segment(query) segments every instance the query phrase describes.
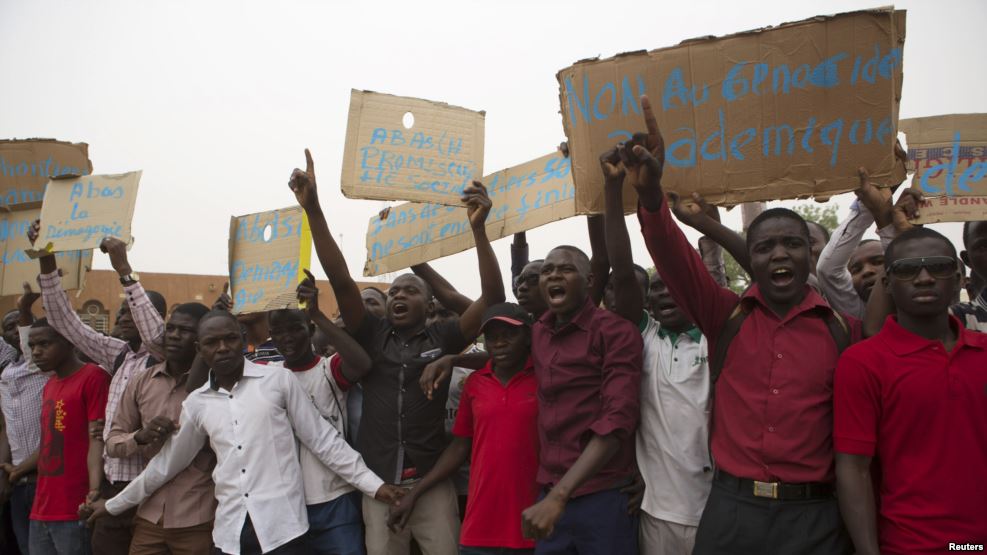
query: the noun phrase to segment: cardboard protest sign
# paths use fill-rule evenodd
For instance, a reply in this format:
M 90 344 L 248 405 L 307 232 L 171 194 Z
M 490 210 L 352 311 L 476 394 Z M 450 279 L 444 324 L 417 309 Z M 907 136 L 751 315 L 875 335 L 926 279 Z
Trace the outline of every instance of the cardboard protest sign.
M 957 114 L 900 120 L 900 128 L 906 135 L 910 170 L 914 171 L 912 187 L 921 191 L 925 197 L 916 223 L 932 223 L 946 221 L 974 221 L 987 220 L 987 114 Z
M 34 250 L 27 251 L 31 257 L 36 258 L 47 253 L 97 248 L 105 237 L 114 237 L 129 243 L 131 239 L 131 226 L 140 179 L 143 172 L 139 170 L 121 174 L 103 175 L 66 179 L 55 179 L 49 182 L 41 210 L 41 228 Z
M 620 55 L 609 59 L 582 61 L 557 73 L 564 126 L 571 152 L 578 213 L 603 212 L 603 182 L 598 155 L 645 129 L 639 97 L 648 94 L 666 145 L 663 187 L 687 196 L 696 191 L 715 204 L 809 197 L 820 199 L 858 187 L 857 166 L 867 167 L 875 183 L 889 183 L 893 174 L 896 126 L 902 79 L 905 12 L 881 9 L 823 17 L 717 38 L 687 41 L 675 47 Z M 627 209 L 634 210 L 635 194 L 626 191 Z
M 302 207 L 289 208 L 231 218 L 229 248 L 230 285 L 234 314 L 261 312 L 286 308 L 297 308 L 296 285 L 305 278 L 302 270 L 310 266 L 312 240 L 307 220 Z
M 352 90 L 341 178 L 341 190 L 346 197 L 382 200 L 403 200 L 458 205 L 460 195 L 469 182 L 482 176 L 485 113 L 426 100 Z
M 92 171 L 92 166 L 88 156 L 88 145 L 84 143 L 73 143 L 48 139 L 30 139 L 26 140 L 0 140 L 0 207 L 42 200 L 45 187 L 50 178 L 67 175 L 89 175 Z
M 363 275 L 372 276 L 407 268 L 413 265 L 467 250 L 475 245 L 466 209 L 462 204 L 458 207 L 424 203 L 408 203 L 387 209 L 383 218 L 376 214 L 370 221 L 366 240 L 368 256 Z M 486 223 L 488 236 L 491 241 L 575 215 L 575 194 L 569 161 L 559 153 L 553 153 L 482 178 L 492 202 L 492 207 Z
M 30 258 L 25 251 L 32 248 L 26 234 L 32 223 L 40 217 L 41 202 L 33 202 L 0 209 L 0 253 L 2 260 L 0 267 L 0 296 L 19 295 L 23 292 L 22 283 L 27 282 L 36 292 L 38 289 L 36 278 L 39 273 L 38 261 Z M 59 268 L 62 272 L 61 283 L 66 290 L 83 289 L 86 273 L 91 266 L 92 250 L 56 252 L 56 260 Z

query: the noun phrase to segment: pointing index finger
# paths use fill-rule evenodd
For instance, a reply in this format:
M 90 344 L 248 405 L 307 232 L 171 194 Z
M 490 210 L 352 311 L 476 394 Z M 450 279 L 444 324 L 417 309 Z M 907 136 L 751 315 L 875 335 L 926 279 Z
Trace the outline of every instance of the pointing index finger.
M 649 147 L 655 147 L 662 141 L 658 125 L 649 99 L 646 95 L 642 95 L 640 101 L 648 133 Z
M 306 276 L 306 279 L 312 281 L 314 286 L 315 281 L 316 281 L 313 274 L 308 270 L 310 269 L 305 268 L 303 270 Z
M 310 150 L 306 148 L 305 150 L 306 162 L 306 172 L 314 179 L 314 162 Z

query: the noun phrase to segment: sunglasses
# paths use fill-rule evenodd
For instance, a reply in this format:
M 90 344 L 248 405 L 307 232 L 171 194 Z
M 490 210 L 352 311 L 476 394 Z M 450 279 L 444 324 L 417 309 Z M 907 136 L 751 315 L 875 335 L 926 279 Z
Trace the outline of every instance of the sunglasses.
M 888 267 L 887 273 L 897 279 L 902 281 L 911 280 L 917 277 L 924 267 L 932 277 L 938 279 L 945 279 L 953 277 L 958 273 L 958 264 L 956 259 L 948 256 L 932 256 L 928 257 L 905 258 L 897 260 Z

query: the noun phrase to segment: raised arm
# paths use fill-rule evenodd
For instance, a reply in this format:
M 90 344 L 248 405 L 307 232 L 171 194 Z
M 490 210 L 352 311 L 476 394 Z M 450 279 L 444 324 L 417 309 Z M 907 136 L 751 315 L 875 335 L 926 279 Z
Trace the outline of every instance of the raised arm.
M 306 277 L 297 287 L 298 298 L 312 322 L 324 332 L 328 339 L 329 343 L 335 347 L 343 362 L 342 369 L 343 376 L 351 383 L 357 383 L 369 372 L 372 366 L 372 361 L 369 355 L 351 335 L 334 324 L 320 309 L 318 303 L 318 291 L 315 278 L 308 269 L 303 269 Z
M 664 156 L 664 145 L 648 97 L 642 97 L 642 106 L 648 131 L 646 139 L 633 146 L 633 156 L 622 155 L 627 171 L 627 179 L 637 192 L 639 200 L 638 214 L 647 248 L 672 297 L 691 321 L 695 322 L 709 340 L 716 336 L 738 301 L 738 296 L 728 289 L 719 286 L 707 272 L 700 256 L 692 247 L 684 234 L 674 221 L 663 195 L 661 179 Z M 628 167 L 626 160 L 634 160 Z
M 459 324 L 463 337 L 470 340 L 476 337 L 480 328 L 483 313 L 487 307 L 506 301 L 505 290 L 496 256 L 487 235 L 485 222 L 492 204 L 484 185 L 478 181 L 473 181 L 472 185 L 465 189 L 462 200 L 467 206 L 469 220 L 475 241 L 481 286 L 481 296 L 470 305 L 460 318 Z
M 604 215 L 600 214 L 587 215 L 587 228 L 591 251 L 590 258 L 591 272 L 594 277 L 589 293 L 594 305 L 599 306 L 603 299 L 610 276 L 610 263 L 605 228 Z
M 120 353 L 129 347 L 126 342 L 109 336 L 105 336 L 83 323 L 72 307 L 67 294 L 62 288 L 55 258 L 51 253 L 40 258 L 41 274 L 38 278 L 47 319 L 50 325 L 76 347 L 105 370 L 112 373 L 115 360 Z M 36 220 L 27 234 L 31 244 L 37 239 L 40 222 Z
M 524 266 L 528 265 L 529 259 L 529 247 L 526 241 L 526 233 L 523 231 L 514 234 L 510 249 L 511 255 L 511 265 L 512 287 L 516 280 L 523 270 Z
M 297 201 L 307 215 L 317 254 L 332 287 L 339 305 L 340 313 L 347 328 L 355 333 L 360 327 L 366 313 L 359 288 L 351 276 L 348 267 L 340 249 L 331 234 L 325 216 L 319 203 L 313 161 L 310 151 L 305 149 L 307 170 L 294 169 L 288 185 L 294 193 Z
M 153 305 L 139 282 L 135 281 L 124 286 L 124 294 L 130 308 L 132 317 L 141 337 L 142 342 L 150 353 L 158 360 L 164 360 L 164 333 L 165 325 L 163 317 Z M 127 257 L 127 244 L 117 238 L 109 237 L 101 242 L 100 249 L 109 255 L 111 265 L 121 278 L 132 276 L 133 272 Z
M 613 292 L 617 313 L 635 325 L 640 322 L 644 303 L 643 294 L 634 271 L 631 247 L 623 210 L 623 198 L 622 193 L 625 172 L 615 149 L 601 155 L 600 161 L 605 180 L 605 241 L 610 267 L 612 267 Z
M 677 194 L 669 193 L 667 196 L 674 214 L 679 221 L 695 229 L 719 245 L 731 255 L 748 275 L 752 275 L 749 255 L 746 245 L 746 241 L 740 234 L 724 225 L 719 221 L 719 214 L 716 206 L 707 204 L 703 198 L 698 193 L 694 193 L 690 199 L 684 199 Z
M 426 263 L 411 266 L 412 272 L 424 280 L 432 288 L 433 294 L 438 301 L 446 308 L 461 316 L 469 307 L 473 302 L 473 300 L 460 293 L 442 276 Z

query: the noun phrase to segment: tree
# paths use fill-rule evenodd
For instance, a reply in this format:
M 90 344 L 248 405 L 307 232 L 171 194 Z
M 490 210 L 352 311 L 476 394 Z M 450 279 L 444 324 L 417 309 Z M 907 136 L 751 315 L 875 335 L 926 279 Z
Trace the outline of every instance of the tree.
M 792 209 L 807 221 L 811 221 L 820 224 L 831 233 L 838 227 L 837 205 L 829 203 L 822 204 L 821 203 L 803 203 L 797 205 Z

